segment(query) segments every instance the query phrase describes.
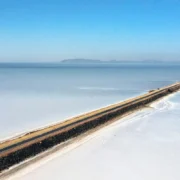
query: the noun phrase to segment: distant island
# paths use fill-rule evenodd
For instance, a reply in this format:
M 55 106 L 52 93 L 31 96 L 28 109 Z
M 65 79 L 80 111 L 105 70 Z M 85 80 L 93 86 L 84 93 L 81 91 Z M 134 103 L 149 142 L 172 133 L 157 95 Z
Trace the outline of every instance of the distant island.
M 60 62 L 60 63 L 67 64 L 122 64 L 126 63 L 124 64 L 141 63 L 154 63 L 152 64 L 161 63 L 166 63 L 166 61 L 154 60 L 139 60 L 137 61 L 133 60 L 135 61 L 131 60 L 133 61 L 127 60 L 109 60 L 103 61 L 103 60 L 87 59 L 66 59 L 61 61 Z

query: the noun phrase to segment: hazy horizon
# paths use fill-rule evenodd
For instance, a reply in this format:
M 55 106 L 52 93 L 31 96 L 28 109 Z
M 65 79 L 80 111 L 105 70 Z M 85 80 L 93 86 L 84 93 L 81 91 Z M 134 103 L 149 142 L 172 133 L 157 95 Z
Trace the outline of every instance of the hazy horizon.
M 115 64 L 138 63 L 149 64 L 147 63 L 154 64 L 152 63 L 156 64 L 163 63 L 167 64 L 172 63 L 178 63 L 179 65 L 180 61 L 178 60 L 148 60 L 150 59 L 144 60 L 120 60 L 112 59 L 114 60 L 109 59 L 105 60 L 101 59 L 90 59 L 80 58 L 77 58 L 73 59 L 63 59 L 57 60 L 51 61 L 53 60 L 41 61 L 36 60 L 32 61 L 33 60 L 27 61 L 24 60 L 20 61 L 0 61 L 0 64 L 32 64 L 37 63 L 44 64 L 42 63 L 52 64 L 50 63 L 55 64 L 59 63 L 62 64 L 74 64 L 72 63 L 79 64 L 83 63 L 86 64 L 104 64 L 102 63 L 109 64 Z

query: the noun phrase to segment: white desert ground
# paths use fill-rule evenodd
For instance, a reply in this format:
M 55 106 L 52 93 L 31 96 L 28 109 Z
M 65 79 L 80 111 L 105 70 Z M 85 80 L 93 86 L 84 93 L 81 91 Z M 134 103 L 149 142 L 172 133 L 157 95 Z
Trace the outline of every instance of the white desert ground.
M 0 137 L 1 141 L 32 130 L 65 120 L 67 118 L 106 106 L 147 92 L 152 89 L 169 85 L 177 82 L 180 78 L 180 66 L 172 63 L 168 65 L 128 65 L 92 67 L 58 67 L 54 68 L 32 67 L 21 68 L 3 67 L 0 68 Z M 180 180 L 180 174 L 179 170 L 180 164 L 180 102 L 180 94 L 178 93 L 165 99 L 149 108 L 117 122 L 97 132 L 74 144 L 35 163 L 13 176 L 12 179 L 29 180 L 47 180 L 51 179 L 56 180 L 81 180 L 98 179 L 102 180 L 111 179 L 136 180 Z
M 179 92 L 174 95 L 152 104 L 150 108 L 145 109 L 118 121 L 97 132 L 81 141 L 66 148 L 30 166 L 13 176 L 12 179 L 24 180 L 41 179 L 46 180 L 50 179 L 57 180 L 61 179 L 66 180 L 89 180 L 96 179 L 107 180 L 112 179 L 135 180 L 180 180 L 180 173 L 179 169 L 180 165 L 180 118 L 180 94 Z

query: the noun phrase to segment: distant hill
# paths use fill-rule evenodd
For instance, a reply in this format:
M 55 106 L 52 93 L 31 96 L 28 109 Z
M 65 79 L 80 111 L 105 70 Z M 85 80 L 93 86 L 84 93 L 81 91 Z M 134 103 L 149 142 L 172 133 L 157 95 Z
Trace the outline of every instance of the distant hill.
M 103 63 L 104 61 L 99 60 L 85 59 L 68 59 L 60 61 L 61 63 L 72 64 L 90 64 L 99 63 Z

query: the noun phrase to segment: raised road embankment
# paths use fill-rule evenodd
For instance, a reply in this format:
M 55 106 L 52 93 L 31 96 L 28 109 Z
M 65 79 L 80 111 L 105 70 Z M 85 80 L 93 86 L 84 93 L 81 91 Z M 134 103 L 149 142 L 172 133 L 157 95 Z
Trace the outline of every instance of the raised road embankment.
M 103 108 L 72 118 L 61 123 L 44 128 L 36 131 L 30 132 L 22 136 L 11 139 L 0 143 L 0 172 L 9 168 L 14 165 L 19 163 L 46 150 L 71 138 L 73 138 L 89 130 L 97 127 L 105 123 L 110 122 L 133 111 L 140 109 L 153 102 L 161 98 L 177 91 L 180 89 L 180 83 L 177 83 L 170 86 L 151 91 L 149 93 L 130 99 L 126 101 L 122 102 Z

